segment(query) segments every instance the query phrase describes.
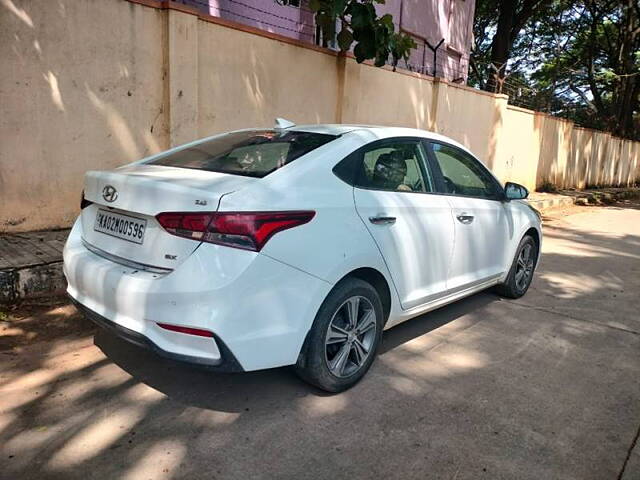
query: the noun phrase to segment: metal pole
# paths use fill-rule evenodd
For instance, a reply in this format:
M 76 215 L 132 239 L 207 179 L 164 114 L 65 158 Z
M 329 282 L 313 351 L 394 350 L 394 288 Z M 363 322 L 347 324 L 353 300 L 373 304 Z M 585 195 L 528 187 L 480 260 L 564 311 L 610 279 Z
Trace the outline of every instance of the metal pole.
M 444 41 L 443 37 L 435 46 L 432 46 L 426 39 L 425 41 L 426 45 L 432 50 L 433 54 L 433 76 L 436 77 L 437 75 L 437 51 Z

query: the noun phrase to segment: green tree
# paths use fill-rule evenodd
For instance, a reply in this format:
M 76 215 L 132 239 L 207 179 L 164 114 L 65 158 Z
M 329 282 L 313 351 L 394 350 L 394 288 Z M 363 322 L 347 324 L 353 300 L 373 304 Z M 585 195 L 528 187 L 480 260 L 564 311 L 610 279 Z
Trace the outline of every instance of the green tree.
M 396 32 L 391 15 L 378 16 L 374 4 L 384 4 L 386 0 L 309 0 L 308 6 L 314 12 L 316 24 L 320 32 L 321 42 L 325 47 L 336 42 L 341 51 L 346 52 L 353 46 L 353 53 L 358 63 L 368 60 L 373 60 L 376 66 L 384 66 L 390 58 L 394 70 L 401 59 L 408 61 L 411 50 L 418 47 L 412 37 L 401 32 Z M 291 0 L 280 0 L 280 3 L 288 4 Z
M 619 2 L 587 0 L 579 3 L 579 14 L 571 19 L 573 35 L 557 49 L 559 54 L 548 56 L 539 70 L 531 78 L 542 87 L 550 87 L 552 95 L 560 98 L 563 103 L 572 107 L 574 119 L 588 126 L 609 130 L 615 134 L 630 138 L 639 138 L 636 129 L 640 105 L 640 4 L 631 0 Z M 549 78 L 559 79 L 553 86 L 549 84 Z
M 554 0 L 544 4 L 544 8 L 535 12 L 521 27 L 511 44 L 507 60 L 499 66 L 501 70 L 494 83 L 490 79 L 496 70 L 493 45 L 497 27 L 496 13 L 500 6 L 500 0 L 479 3 L 474 23 L 475 44 L 472 56 L 470 83 L 485 89 L 507 93 L 512 103 L 566 117 L 584 126 L 606 130 L 627 138 L 640 138 L 640 3 L 636 0 L 613 1 L 609 0 Z
M 472 80 L 476 82 L 480 88 L 490 91 L 497 92 L 501 91 L 503 81 L 506 76 L 508 63 L 512 56 L 513 49 L 522 41 L 521 33 L 529 23 L 541 16 L 552 0 L 491 0 L 483 1 L 479 0 L 477 4 L 474 25 L 474 37 L 475 43 L 471 60 Z

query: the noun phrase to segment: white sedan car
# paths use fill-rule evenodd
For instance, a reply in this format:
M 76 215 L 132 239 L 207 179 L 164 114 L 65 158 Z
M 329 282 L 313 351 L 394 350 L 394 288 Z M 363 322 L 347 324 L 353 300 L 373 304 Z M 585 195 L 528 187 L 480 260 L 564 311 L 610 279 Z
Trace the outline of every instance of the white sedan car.
M 71 232 L 64 251 L 64 268 L 70 296 L 87 317 L 130 341 L 150 348 L 164 356 L 225 371 L 246 371 L 292 365 L 305 380 L 329 392 L 343 391 L 361 379 L 373 362 L 384 329 L 489 287 L 511 299 L 526 293 L 539 257 L 542 237 L 540 215 L 524 201 L 528 190 L 511 182 L 504 187 L 466 148 L 443 136 L 415 129 L 340 125 L 298 126 L 278 119 L 275 128 L 233 131 L 184 145 L 112 171 L 91 171 L 86 174 L 81 213 Z

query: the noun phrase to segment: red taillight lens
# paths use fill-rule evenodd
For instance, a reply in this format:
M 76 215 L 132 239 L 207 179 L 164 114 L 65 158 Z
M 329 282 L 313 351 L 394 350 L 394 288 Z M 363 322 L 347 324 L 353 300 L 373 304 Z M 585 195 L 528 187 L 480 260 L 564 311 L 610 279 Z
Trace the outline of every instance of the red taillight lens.
M 174 235 L 197 240 L 202 240 L 208 225 L 210 224 L 212 215 L 211 213 L 190 213 L 170 212 L 168 213 L 159 213 L 156 217 L 161 226 L 168 232 Z
M 87 207 L 93 203 L 85 198 L 84 195 L 84 191 L 82 191 L 81 200 L 80 204 L 81 210 Z
M 287 211 L 283 212 L 218 212 L 210 213 L 170 212 L 158 214 L 156 217 L 161 226 L 169 233 L 182 237 L 238 248 L 256 251 L 260 251 L 269 239 L 275 234 L 284 230 L 308 223 L 315 215 L 315 211 Z
M 206 337 L 213 337 L 213 333 L 210 331 L 202 329 L 187 327 L 177 325 L 162 323 L 157 323 L 157 325 L 164 329 L 171 331 L 192 335 Z

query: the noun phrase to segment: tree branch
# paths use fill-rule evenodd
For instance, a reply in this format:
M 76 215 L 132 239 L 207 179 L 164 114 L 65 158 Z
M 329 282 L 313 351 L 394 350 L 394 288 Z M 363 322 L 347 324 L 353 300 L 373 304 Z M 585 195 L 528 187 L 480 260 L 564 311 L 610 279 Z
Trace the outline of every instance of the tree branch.
M 581 91 L 578 87 L 575 86 L 571 80 L 569 82 L 569 89 L 580 96 L 581 98 L 594 113 L 598 114 L 599 112 L 598 108 L 595 106 L 593 102 L 589 100 L 585 93 Z

